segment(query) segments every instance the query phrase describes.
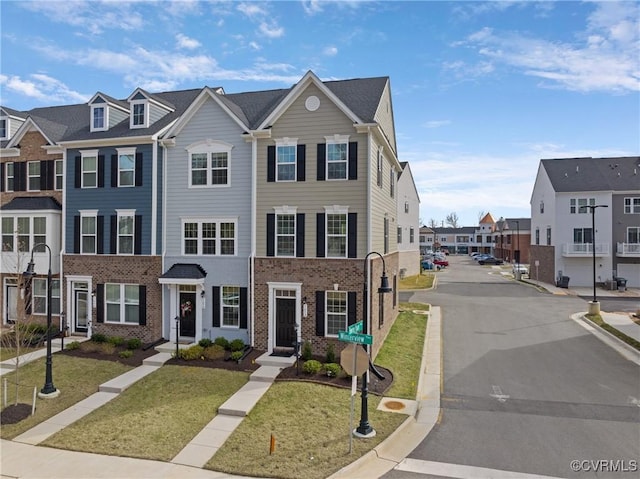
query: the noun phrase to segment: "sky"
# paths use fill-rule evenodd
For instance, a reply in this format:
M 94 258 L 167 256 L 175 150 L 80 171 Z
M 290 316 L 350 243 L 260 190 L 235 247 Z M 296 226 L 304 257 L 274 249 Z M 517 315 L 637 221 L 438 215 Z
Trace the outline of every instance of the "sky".
M 635 156 L 640 155 L 640 6 L 639 2 L 517 1 L 482 2 L 408 1 L 277 1 L 273 2 L 125 1 L 0 1 L 0 105 L 18 109 L 86 102 L 98 91 L 123 100 L 139 87 L 151 92 L 222 86 L 227 93 L 289 88 L 310 70 L 323 80 L 386 76 L 390 78 L 399 161 L 408 161 L 420 196 L 420 220 L 424 224 L 444 222 L 450 213 L 456 213 L 460 226 L 477 226 L 480 214 L 490 212 L 494 218 L 530 217 L 530 199 L 540 158 Z

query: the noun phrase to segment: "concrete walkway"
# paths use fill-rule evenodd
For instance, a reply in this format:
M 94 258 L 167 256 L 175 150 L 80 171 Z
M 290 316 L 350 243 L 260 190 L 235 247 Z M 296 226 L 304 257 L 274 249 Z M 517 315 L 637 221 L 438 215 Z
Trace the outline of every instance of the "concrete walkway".
M 0 362 L 0 376 L 10 372 L 16 369 L 16 364 L 22 366 L 38 359 L 46 356 L 46 347 L 40 349 L 34 350 L 20 356 L 19 361 L 16 357 Z M 62 338 L 56 338 L 52 340 L 51 345 L 52 353 L 61 351 L 62 342 Z M 68 345 L 71 342 L 77 341 L 78 342 L 83 342 L 89 339 L 88 337 L 72 336 L 64 339 L 64 343 Z

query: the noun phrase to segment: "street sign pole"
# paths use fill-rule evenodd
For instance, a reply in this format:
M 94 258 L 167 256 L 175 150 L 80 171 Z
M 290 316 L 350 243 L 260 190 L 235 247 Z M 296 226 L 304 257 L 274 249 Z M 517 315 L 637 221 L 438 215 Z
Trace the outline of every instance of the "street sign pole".
M 352 450 L 353 436 L 353 429 L 354 407 L 354 403 L 357 387 L 357 376 L 353 374 L 352 379 L 352 385 L 350 403 L 350 411 L 349 434 L 349 449 L 348 453 L 351 454 Z M 353 372 L 357 371 L 357 354 L 353 354 Z

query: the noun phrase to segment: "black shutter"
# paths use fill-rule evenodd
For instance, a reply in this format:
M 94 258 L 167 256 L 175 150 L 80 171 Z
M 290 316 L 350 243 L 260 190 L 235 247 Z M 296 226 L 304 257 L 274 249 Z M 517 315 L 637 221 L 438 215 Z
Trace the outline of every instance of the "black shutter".
M 20 162 L 18 163 L 14 163 L 14 191 L 27 191 L 26 185 L 27 181 L 27 162 Z
M 79 215 L 75 215 L 74 218 L 74 238 L 73 251 L 76 255 L 80 253 L 80 237 L 81 239 L 80 224 L 81 218 Z
M 267 213 L 267 256 L 271 257 L 275 256 L 275 214 L 271 213 Z
M 357 150 L 358 142 L 350 142 L 348 146 L 348 180 L 357 180 L 357 154 L 358 154 Z
M 100 188 L 104 187 L 105 164 L 105 159 L 104 155 L 98 155 L 97 162 L 98 173 L 97 171 L 98 179 L 98 185 L 96 185 Z
M 303 145 L 297 145 L 297 181 L 305 181 L 306 175 L 306 145 L 302 144 Z
M 326 144 L 317 144 L 317 181 L 325 181 L 326 161 Z
M 318 213 L 316 219 L 316 228 L 317 232 L 316 237 L 316 257 L 325 257 L 325 213 Z
M 111 215 L 110 218 L 110 254 L 117 254 L 117 241 L 118 237 L 117 230 L 117 215 Z
M 240 316 L 239 321 L 239 325 L 240 329 L 248 329 L 248 316 L 247 312 L 248 308 L 248 288 L 242 287 L 240 290 L 240 297 L 239 312 Z
M 97 284 L 96 289 L 96 318 L 98 323 L 104 323 L 104 284 Z
M 276 148 L 273 144 L 267 147 L 267 182 L 275 182 L 276 176 L 275 172 L 276 170 Z
M 347 234 L 348 234 L 347 240 L 348 244 L 348 258 L 357 258 L 357 213 L 349 213 L 348 216 Z
M 81 163 L 81 159 L 80 155 L 75 157 L 74 178 L 74 184 L 75 188 L 81 188 L 82 186 L 82 176 Z
M 141 250 L 142 250 L 142 215 L 135 215 L 134 220 L 134 254 L 138 255 L 142 254 Z
M 220 327 L 221 322 L 220 313 L 220 286 L 212 286 L 212 305 L 213 315 L 212 313 L 213 321 L 213 327 Z
M 324 315 L 325 311 L 325 291 L 316 291 L 316 336 L 325 336 L 325 319 Z
M 139 289 L 139 325 L 146 326 L 146 286 L 140 284 Z
M 302 212 L 296 215 L 296 257 L 305 257 L 305 216 Z
M 111 163 L 110 167 L 111 171 L 111 187 L 117 187 L 118 185 L 118 158 L 117 154 L 112 154 L 111 157 Z
M 55 164 L 54 160 L 41 160 L 40 163 L 40 190 L 54 190 L 54 180 Z
M 96 244 L 97 242 L 96 249 L 96 254 L 104 254 L 104 216 L 100 215 L 97 217 L 97 221 Z
M 135 186 L 143 186 L 143 154 L 139 152 L 135 154 Z
M 5 190 L 5 184 L 6 180 L 5 175 L 5 163 L 0 163 L 0 192 L 4 192 Z
M 348 301 L 347 299 L 348 317 L 348 325 L 354 325 L 357 321 L 357 292 L 347 292 Z

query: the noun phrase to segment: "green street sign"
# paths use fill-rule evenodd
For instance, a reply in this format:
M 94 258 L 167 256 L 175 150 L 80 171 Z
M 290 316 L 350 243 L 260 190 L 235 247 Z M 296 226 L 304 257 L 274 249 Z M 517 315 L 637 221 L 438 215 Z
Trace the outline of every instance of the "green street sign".
M 363 322 L 362 320 L 348 326 L 347 331 L 349 334 L 361 333 L 363 329 Z
M 345 331 L 339 331 L 338 338 L 341 341 L 349 342 L 354 343 L 361 344 L 372 345 L 373 341 L 373 336 L 365 334 L 349 333 Z

